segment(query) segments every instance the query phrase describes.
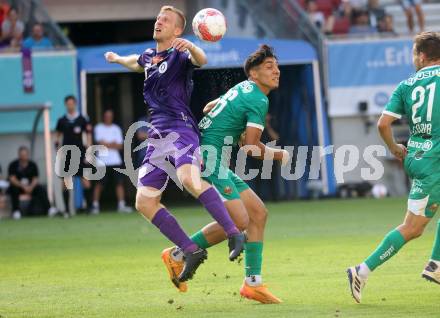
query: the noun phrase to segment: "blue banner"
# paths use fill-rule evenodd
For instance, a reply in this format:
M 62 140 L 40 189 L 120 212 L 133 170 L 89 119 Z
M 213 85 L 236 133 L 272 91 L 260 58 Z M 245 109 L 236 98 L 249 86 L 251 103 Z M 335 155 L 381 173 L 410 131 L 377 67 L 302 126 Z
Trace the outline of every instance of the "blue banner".
M 274 47 L 276 53 L 280 64 L 307 64 L 317 59 L 316 52 L 314 48 L 307 42 L 299 40 L 254 39 L 225 38 L 218 42 L 214 43 L 202 42 L 198 40 L 193 36 L 189 36 L 188 39 L 195 42 L 195 44 L 203 48 L 207 55 L 208 59 L 208 65 L 203 68 L 218 68 L 241 67 L 248 55 L 257 49 L 260 44 L 267 44 Z M 121 55 L 140 54 L 148 48 L 152 48 L 157 45 L 154 41 L 140 43 L 119 45 L 110 45 L 78 48 L 78 57 L 80 69 L 93 73 L 116 72 L 125 72 L 126 70 L 121 65 L 107 63 L 104 58 L 104 53 L 108 51 L 112 51 Z
M 383 85 L 396 85 L 401 81 L 407 78 L 415 72 L 412 62 L 412 39 L 386 40 L 372 40 L 333 42 L 328 42 L 328 64 L 329 88 Z

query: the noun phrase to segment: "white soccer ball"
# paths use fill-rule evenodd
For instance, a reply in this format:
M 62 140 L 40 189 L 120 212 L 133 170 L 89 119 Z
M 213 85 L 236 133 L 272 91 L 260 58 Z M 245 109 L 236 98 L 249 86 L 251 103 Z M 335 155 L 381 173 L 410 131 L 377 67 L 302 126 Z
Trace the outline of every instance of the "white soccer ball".
M 377 199 L 379 198 L 383 198 L 387 196 L 388 192 L 387 187 L 383 184 L 375 184 L 372 188 L 371 192 L 373 197 Z
M 201 10 L 194 16 L 192 24 L 194 34 L 201 40 L 211 42 L 216 42 L 220 40 L 226 32 L 227 27 L 226 24 L 226 20 L 223 14 L 219 10 L 211 8 L 206 8 Z

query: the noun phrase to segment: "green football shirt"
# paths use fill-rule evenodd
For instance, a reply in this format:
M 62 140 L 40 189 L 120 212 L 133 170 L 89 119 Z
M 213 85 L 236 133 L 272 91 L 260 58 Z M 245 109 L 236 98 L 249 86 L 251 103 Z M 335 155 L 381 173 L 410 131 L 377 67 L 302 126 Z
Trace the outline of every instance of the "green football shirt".
M 436 65 L 421 69 L 412 77 L 400 83 L 393 93 L 389 102 L 385 107 L 383 114 L 390 115 L 399 119 L 403 116 L 407 117 L 410 129 L 410 138 L 408 142 L 408 156 L 413 157 L 437 157 L 440 153 L 440 65 Z
M 253 81 L 246 80 L 234 86 L 225 94 L 221 96 L 218 102 L 208 114 L 200 121 L 199 126 L 202 138 L 201 145 L 211 145 L 217 147 L 222 147 L 225 143 L 225 137 L 232 138 L 232 144 L 237 144 L 241 135 L 245 130 L 247 126 L 255 127 L 264 130 L 265 122 L 265 118 L 268 111 L 268 98 Z

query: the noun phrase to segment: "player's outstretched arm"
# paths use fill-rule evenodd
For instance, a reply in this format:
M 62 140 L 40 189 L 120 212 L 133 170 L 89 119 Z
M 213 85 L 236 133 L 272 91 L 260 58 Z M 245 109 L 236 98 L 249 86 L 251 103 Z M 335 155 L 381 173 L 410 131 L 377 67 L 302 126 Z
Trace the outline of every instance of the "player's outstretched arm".
M 108 63 L 116 63 L 121 65 L 132 71 L 141 73 L 145 71 L 144 70 L 137 62 L 139 55 L 133 54 L 134 55 L 124 56 L 120 56 L 117 54 L 113 52 L 106 52 L 104 56 Z
M 397 118 L 386 114 L 382 114 L 378 121 L 377 127 L 380 135 L 392 154 L 399 160 L 403 160 L 407 154 L 407 150 L 405 146 L 400 144 L 397 144 L 394 139 L 392 130 L 391 125 Z
M 250 146 L 254 146 L 259 148 L 259 154 L 257 155 L 252 154 L 252 150 L 250 148 L 247 152 L 247 154 L 258 159 L 263 160 L 266 158 L 272 158 L 275 160 L 280 161 L 283 166 L 287 165 L 290 159 L 290 156 L 287 150 L 282 149 L 278 149 L 266 146 L 261 141 L 262 130 L 258 128 L 249 126 L 246 128 L 244 140 L 244 145 Z
M 203 114 L 205 114 L 205 115 L 211 111 L 218 102 L 219 100 L 219 98 L 216 99 L 212 101 L 207 104 L 206 105 L 203 109 Z
M 206 64 L 207 64 L 207 58 L 205 52 L 200 48 L 190 41 L 182 38 L 178 38 L 173 41 L 172 46 L 174 48 L 180 51 L 183 51 L 188 50 L 191 56 L 191 62 L 195 65 L 200 67 Z

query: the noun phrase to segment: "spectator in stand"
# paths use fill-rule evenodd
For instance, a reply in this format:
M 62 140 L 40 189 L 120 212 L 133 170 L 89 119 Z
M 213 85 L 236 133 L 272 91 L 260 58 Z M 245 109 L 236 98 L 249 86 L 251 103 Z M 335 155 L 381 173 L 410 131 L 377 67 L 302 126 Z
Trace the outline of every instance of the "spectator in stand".
M 325 33 L 330 33 L 332 28 L 331 25 L 331 20 L 327 20 L 325 17 L 324 13 L 320 11 L 318 11 L 318 7 L 316 1 L 314 0 L 308 0 L 306 3 L 306 11 L 311 22 L 321 31 Z
M 50 215 L 54 213 L 50 207 L 46 192 L 43 187 L 39 183 L 38 178 L 39 174 L 37 165 L 29 158 L 29 150 L 26 146 L 21 146 L 18 151 L 18 159 L 14 161 L 9 165 L 8 173 L 9 183 L 10 181 L 9 193 L 11 197 L 13 212 L 12 217 L 19 220 L 24 212 L 20 210 L 20 196 L 28 196 L 30 199 L 30 203 L 27 210 L 32 214 L 37 207 L 37 205 L 41 207 L 42 210 Z
M 36 23 L 32 28 L 32 34 L 24 40 L 22 46 L 25 48 L 34 49 L 32 50 L 39 49 L 50 49 L 54 46 L 53 45 L 50 39 L 44 36 L 44 29 L 42 24 L 40 23 Z
M 344 0 L 342 1 L 350 2 L 351 7 L 356 10 L 364 10 L 367 6 L 367 0 Z
M 117 212 L 128 213 L 132 212 L 132 208 L 127 206 L 125 202 L 125 192 L 123 184 L 123 175 L 114 169 L 117 168 L 123 168 L 123 163 L 119 151 L 123 150 L 123 136 L 121 128 L 117 125 L 113 123 L 114 117 L 113 111 L 109 109 L 104 112 L 103 117 L 103 123 L 97 124 L 94 130 L 94 136 L 96 144 L 105 146 L 108 150 L 107 154 L 98 153 L 98 165 L 106 165 L 106 173 L 103 179 L 96 182 L 94 189 L 92 211 L 93 214 L 99 214 L 100 210 L 100 205 L 99 203 L 104 184 L 107 185 L 110 179 L 113 179 L 116 184 L 116 196 L 118 201 Z
M 0 0 L 0 28 L 2 24 L 4 20 L 5 20 L 10 9 L 10 6 L 7 0 Z M 0 35 L 1 33 L 1 27 L 0 29 Z
M 1 26 L 1 30 L 0 43 L 1 46 L 9 46 L 11 45 L 15 47 L 21 41 L 24 30 L 24 24 L 18 17 L 18 13 L 15 8 L 11 7 L 8 13 L 7 17 L 3 22 Z
M 352 34 L 369 34 L 376 33 L 378 29 L 371 27 L 371 26 L 369 22 L 369 16 L 368 11 L 364 10 L 354 10 L 353 13 L 352 21 L 352 25 L 350 27 L 349 33 Z
M 399 35 L 395 32 L 394 28 L 393 17 L 390 15 L 385 15 L 379 22 L 378 28 L 379 32 L 388 34 L 389 35 L 395 36 Z
M 425 19 L 421 4 L 422 4 L 422 0 L 400 0 L 400 2 L 404 10 L 407 20 L 407 25 L 410 33 L 414 33 L 414 27 L 413 10 L 415 11 L 418 19 L 419 29 L 420 32 L 424 31 L 425 27 Z
M 370 25 L 374 28 L 379 29 L 379 25 L 380 21 L 384 19 L 386 14 L 384 8 L 380 6 L 379 1 L 380 0 L 369 0 L 368 3 L 368 7 L 367 7 L 369 14 Z

